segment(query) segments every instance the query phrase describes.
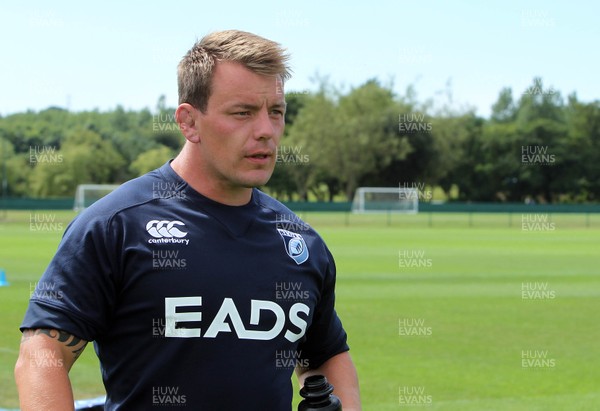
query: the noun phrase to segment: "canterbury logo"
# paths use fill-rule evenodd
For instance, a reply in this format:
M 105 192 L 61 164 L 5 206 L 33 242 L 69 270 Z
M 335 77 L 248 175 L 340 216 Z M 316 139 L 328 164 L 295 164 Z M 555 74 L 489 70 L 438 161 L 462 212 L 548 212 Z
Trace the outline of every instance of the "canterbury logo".
M 172 221 L 162 220 L 150 220 L 146 225 L 146 230 L 152 237 L 157 238 L 182 238 L 186 236 L 188 232 L 182 231 L 179 227 L 185 227 L 185 224 L 183 222 L 176 220 Z

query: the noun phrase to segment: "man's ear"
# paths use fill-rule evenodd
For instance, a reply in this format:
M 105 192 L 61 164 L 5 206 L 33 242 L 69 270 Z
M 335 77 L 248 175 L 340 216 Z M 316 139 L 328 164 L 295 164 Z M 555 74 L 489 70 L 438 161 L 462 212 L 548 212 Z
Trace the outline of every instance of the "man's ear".
M 192 143 L 200 143 L 200 135 L 199 124 L 197 120 L 198 116 L 198 110 L 188 103 L 182 103 L 177 108 L 175 112 L 175 119 L 182 133 L 186 139 Z

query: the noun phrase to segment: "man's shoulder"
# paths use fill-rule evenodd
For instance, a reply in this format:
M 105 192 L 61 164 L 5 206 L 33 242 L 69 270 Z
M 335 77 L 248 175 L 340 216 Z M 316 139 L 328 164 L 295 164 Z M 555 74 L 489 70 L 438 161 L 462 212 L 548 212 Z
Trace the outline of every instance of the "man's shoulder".
M 273 220 L 277 222 L 289 222 L 296 226 L 301 230 L 307 232 L 312 232 L 316 234 L 315 230 L 313 229 L 307 224 L 293 211 L 280 201 L 259 190 L 254 190 L 257 194 L 256 201 L 263 210 L 267 210 Z
M 286 205 L 267 194 L 255 188 L 254 192 L 256 197 L 256 201 L 260 206 L 264 208 L 269 209 L 277 213 L 294 214 L 295 216 L 295 213 L 289 209 Z
M 265 193 L 258 190 L 255 190 L 258 194 L 256 198 L 257 203 L 269 214 L 268 218 L 273 222 L 280 231 L 286 231 L 302 235 L 308 235 L 318 241 L 323 242 L 323 240 L 315 229 L 284 204 Z

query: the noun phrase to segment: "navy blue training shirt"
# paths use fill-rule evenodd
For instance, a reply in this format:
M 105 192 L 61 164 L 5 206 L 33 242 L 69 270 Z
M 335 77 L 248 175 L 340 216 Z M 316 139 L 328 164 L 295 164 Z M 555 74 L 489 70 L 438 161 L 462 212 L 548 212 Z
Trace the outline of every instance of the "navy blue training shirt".
M 180 408 L 199 410 L 290 410 L 292 394 L 291 375 L 296 365 L 315 368 L 336 354 L 347 351 L 346 334 L 334 309 L 335 262 L 325 244 L 315 231 L 279 202 L 254 188 L 250 202 L 243 206 L 226 206 L 200 195 L 175 173 L 168 162 L 159 169 L 126 183 L 82 212 L 67 228 L 56 254 L 41 278 L 29 304 L 21 329 L 50 328 L 61 329 L 93 343 L 100 360 L 107 396 L 106 410 L 138 410 Z

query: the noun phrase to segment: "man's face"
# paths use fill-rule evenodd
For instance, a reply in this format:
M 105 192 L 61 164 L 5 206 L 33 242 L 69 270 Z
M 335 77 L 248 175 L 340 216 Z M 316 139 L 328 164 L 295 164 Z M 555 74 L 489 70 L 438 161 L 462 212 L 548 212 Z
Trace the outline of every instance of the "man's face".
M 276 162 L 276 150 L 284 130 L 285 101 L 281 81 L 275 76 L 265 76 L 254 73 L 237 63 L 229 62 L 218 62 L 215 68 L 212 84 L 212 90 L 205 113 L 197 111 L 198 136 L 203 176 L 209 183 L 228 191 L 263 185 L 269 180 Z

